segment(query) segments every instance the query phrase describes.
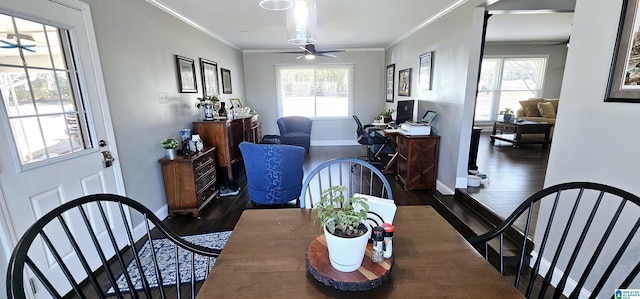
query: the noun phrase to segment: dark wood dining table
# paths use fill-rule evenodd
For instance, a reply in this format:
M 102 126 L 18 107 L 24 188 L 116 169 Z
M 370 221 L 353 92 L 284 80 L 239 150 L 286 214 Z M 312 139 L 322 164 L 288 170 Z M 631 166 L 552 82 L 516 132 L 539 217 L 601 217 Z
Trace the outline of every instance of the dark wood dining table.
M 390 279 L 376 289 L 356 292 L 337 290 L 318 281 L 307 271 L 305 264 L 305 251 L 311 242 L 322 233 L 319 223 L 315 218 L 313 209 L 257 209 L 244 211 L 215 265 L 199 291 L 197 298 L 347 298 L 430 298 L 434 297 L 455 298 L 524 298 L 522 294 L 515 288 L 492 266 L 443 218 L 431 206 L 400 206 L 397 210 L 394 220 L 395 232 L 393 238 L 394 263 Z

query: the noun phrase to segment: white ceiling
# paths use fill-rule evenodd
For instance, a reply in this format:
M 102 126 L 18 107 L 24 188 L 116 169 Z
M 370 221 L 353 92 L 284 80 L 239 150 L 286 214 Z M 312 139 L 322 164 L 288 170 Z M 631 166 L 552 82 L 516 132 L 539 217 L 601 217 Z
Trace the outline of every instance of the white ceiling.
M 450 10 L 465 2 L 464 0 L 317 0 L 316 9 L 317 20 L 316 45 L 318 50 L 333 48 L 386 48 L 401 40 Z M 188 22 L 231 46 L 241 50 L 286 49 L 294 49 L 297 47 L 287 43 L 286 17 L 284 11 L 268 11 L 258 6 L 259 0 L 146 0 L 151 3 Z M 554 14 L 532 15 L 494 15 L 490 20 L 487 41 L 542 41 L 558 41 L 567 40 L 570 32 L 571 17 L 563 16 L 554 16 Z

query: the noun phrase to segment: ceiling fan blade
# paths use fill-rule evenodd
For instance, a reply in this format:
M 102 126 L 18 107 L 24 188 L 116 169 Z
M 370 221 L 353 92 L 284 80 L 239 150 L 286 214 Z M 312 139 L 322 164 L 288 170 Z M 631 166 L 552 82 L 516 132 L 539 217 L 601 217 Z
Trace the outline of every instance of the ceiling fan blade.
M 331 50 L 318 51 L 315 53 L 320 54 L 330 53 L 339 52 L 345 52 L 345 50 L 343 49 L 333 49 Z
M 287 51 L 283 52 L 274 52 L 271 54 L 305 54 L 308 52 L 296 51 Z
M 335 58 L 338 56 L 326 53 L 317 53 L 316 56 L 330 57 Z
M 305 51 L 300 53 L 304 53 L 313 54 L 315 52 L 313 48 L 308 48 L 309 45 L 304 46 L 306 47 L 299 46 L 299 48 L 303 50 L 303 51 Z
M 297 60 L 302 58 L 306 56 L 305 55 L 301 55 L 295 58 L 297 59 Z

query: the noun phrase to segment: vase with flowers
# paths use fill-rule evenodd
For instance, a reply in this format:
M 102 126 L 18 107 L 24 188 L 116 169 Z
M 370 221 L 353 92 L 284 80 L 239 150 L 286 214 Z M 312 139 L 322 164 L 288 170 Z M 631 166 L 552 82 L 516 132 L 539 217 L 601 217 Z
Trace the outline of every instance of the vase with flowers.
M 217 111 L 220 100 L 218 96 L 214 95 L 215 96 L 206 96 L 197 98 L 197 103 L 196 101 L 195 107 L 199 109 L 203 107 L 204 109 L 205 120 L 213 120 L 214 118 L 214 111 Z

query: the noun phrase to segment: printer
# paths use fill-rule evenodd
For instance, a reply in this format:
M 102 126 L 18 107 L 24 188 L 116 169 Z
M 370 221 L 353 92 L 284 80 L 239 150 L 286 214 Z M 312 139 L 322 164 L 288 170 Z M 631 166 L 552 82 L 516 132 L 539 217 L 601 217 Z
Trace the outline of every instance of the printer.
M 431 131 L 431 126 L 425 123 L 424 123 L 405 122 L 400 125 L 400 129 L 401 129 L 403 134 L 408 135 L 430 135 Z

